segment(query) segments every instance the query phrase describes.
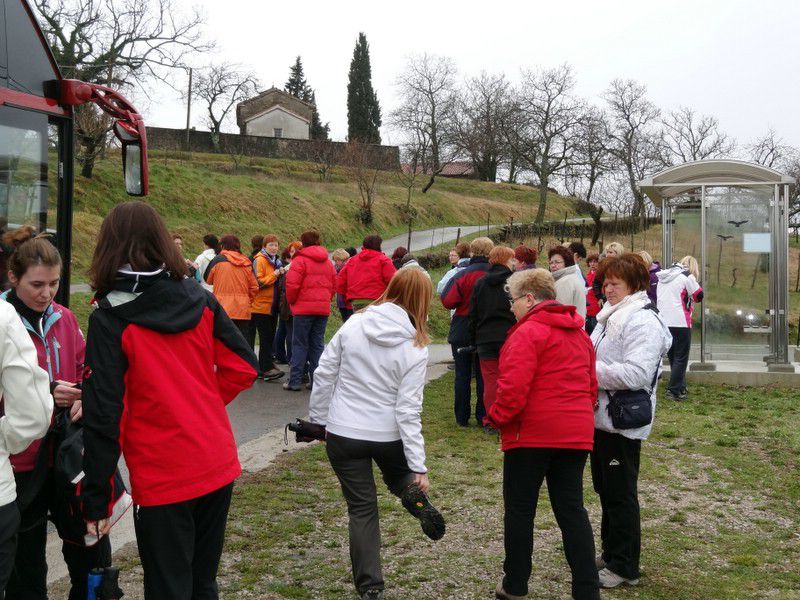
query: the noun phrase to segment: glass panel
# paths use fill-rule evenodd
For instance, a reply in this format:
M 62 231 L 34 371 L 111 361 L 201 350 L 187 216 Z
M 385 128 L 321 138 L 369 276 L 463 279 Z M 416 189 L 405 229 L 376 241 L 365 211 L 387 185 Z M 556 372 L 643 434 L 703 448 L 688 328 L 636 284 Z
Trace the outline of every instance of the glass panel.
M 706 188 L 706 267 L 703 287 L 705 293 L 704 306 L 707 359 L 712 360 L 745 360 L 760 361 L 769 354 L 769 343 L 772 330 L 768 310 L 770 306 L 769 278 L 771 265 L 771 212 L 770 203 L 774 198 L 774 188 L 769 185 L 737 188 Z
M 675 198 L 670 203 L 672 207 L 672 241 L 671 250 L 673 263 L 681 261 L 685 256 L 694 256 L 700 264 L 701 252 L 701 204 L 700 189 L 697 193 Z M 701 315 L 700 308 L 695 307 L 692 316 L 693 320 L 690 357 L 692 361 L 700 360 L 701 332 Z M 662 265 L 662 268 L 669 268 L 671 265 Z

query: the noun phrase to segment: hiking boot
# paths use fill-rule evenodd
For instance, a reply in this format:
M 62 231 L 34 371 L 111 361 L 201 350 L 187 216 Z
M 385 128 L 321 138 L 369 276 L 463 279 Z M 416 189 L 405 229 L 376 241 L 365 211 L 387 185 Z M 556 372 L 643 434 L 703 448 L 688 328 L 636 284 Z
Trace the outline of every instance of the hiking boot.
M 497 585 L 495 592 L 495 598 L 501 600 L 522 600 L 528 597 L 525 595 L 514 595 L 509 593 L 504 590 L 502 582 Z
M 668 390 L 665 393 L 665 400 L 678 401 L 682 399 L 679 396 Z
M 687 400 L 688 398 L 688 390 L 685 389 L 680 392 L 678 396 L 678 400 L 683 401 Z
M 279 369 L 275 368 L 270 370 L 263 373 L 263 381 L 271 381 L 279 379 L 283 377 L 285 373 Z
M 383 600 L 384 596 L 383 590 L 379 589 L 371 589 L 364 592 L 361 596 L 361 600 Z
M 611 571 L 607 568 L 603 568 L 598 572 L 600 587 L 608 589 L 617 587 L 623 584 L 634 586 L 638 585 L 640 580 L 638 578 L 634 579 L 627 579 Z
M 423 532 L 432 540 L 437 540 L 442 538 L 445 532 L 445 522 L 443 517 L 439 511 L 431 504 L 426 494 L 419 489 L 416 484 L 411 484 L 401 493 L 401 501 L 403 506 L 409 513 L 420 521 Z
M 606 568 L 607 564 L 605 560 L 602 557 L 602 555 L 600 555 L 596 557 L 595 562 L 596 567 L 598 571 Z
M 301 387 L 297 385 L 293 385 L 288 382 L 287 382 L 283 384 L 283 389 L 289 391 L 301 391 Z

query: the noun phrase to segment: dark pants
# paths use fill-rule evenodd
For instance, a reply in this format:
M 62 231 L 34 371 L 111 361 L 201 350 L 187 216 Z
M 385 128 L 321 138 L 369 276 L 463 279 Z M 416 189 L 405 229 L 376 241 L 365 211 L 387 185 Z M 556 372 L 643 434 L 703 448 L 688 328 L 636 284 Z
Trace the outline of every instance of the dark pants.
M 384 589 L 384 584 L 380 556 L 381 542 L 376 488 L 373 473 L 373 459 L 378 466 L 387 486 L 392 493 L 399 496 L 405 487 L 411 484 L 414 477 L 408 466 L 401 441 L 387 442 L 366 441 L 343 437 L 328 433 L 326 447 L 330 462 L 339 480 L 348 508 L 350 553 L 354 583 L 359 595 L 370 589 Z
M 250 336 L 250 328 L 251 322 L 249 319 L 245 320 L 239 319 L 231 319 L 234 324 L 239 330 L 247 341 Z
M 248 332 L 248 341 L 252 349 L 255 349 L 255 344 L 256 334 L 258 334 L 259 342 L 259 373 L 263 374 L 275 368 L 272 351 L 275 334 L 275 316 L 268 314 L 253 313 L 251 319 L 251 325 Z
M 53 471 L 47 474 L 44 484 L 39 492 L 22 512 L 13 570 L 6 586 L 6 599 L 11 600 L 45 600 L 47 596 L 47 574 L 48 568 L 46 560 L 47 528 L 47 515 L 57 500 Z M 85 600 L 88 594 L 87 585 L 88 574 L 91 568 L 109 566 L 111 551 L 109 537 L 105 536 L 95 545 L 86 547 L 66 542 L 62 542 L 62 554 L 67 565 L 71 583 L 69 600 Z M 18 497 L 23 495 L 29 484 L 33 472 L 16 472 L 15 476 Z
M 293 318 L 291 317 L 287 320 L 279 320 L 273 344 L 273 350 L 274 360 L 284 363 L 290 363 L 292 355 Z
M 16 500 L 0 507 L 0 600 L 4 597 L 3 591 L 5 588 L 13 569 L 17 543 L 18 530 L 20 523 L 20 515 Z
M 602 514 L 601 523 L 602 556 L 609 570 L 627 579 L 639 579 L 641 533 L 640 512 L 637 489 L 640 459 L 641 440 L 631 440 L 621 435 L 595 430 L 594 450 L 591 456 L 591 466 L 593 485 L 600 498 Z
M 597 324 L 597 320 L 596 316 L 587 316 L 585 322 L 585 330 L 588 335 L 591 335 Z
M 353 315 L 354 311 L 353 309 L 343 308 L 339 308 L 339 310 L 342 320 L 343 324 L 345 322 Z
M 475 411 L 475 416 L 478 424 L 482 424 L 485 413 L 483 398 L 484 391 L 483 380 L 476 353 L 458 353 L 457 349 L 468 344 L 451 344 L 455 365 L 455 394 L 454 405 L 455 417 L 458 424 L 464 426 L 468 425 L 471 412 L 471 380 L 475 376 L 477 397 Z
M 599 581 L 595 561 L 595 550 L 592 530 L 583 502 L 583 473 L 588 451 L 547 448 L 517 448 L 504 452 L 504 468 L 503 489 L 505 512 L 504 520 L 505 552 L 503 588 L 512 595 L 524 595 L 528 593 L 528 581 L 531 575 L 534 522 L 540 488 L 546 478 L 551 507 L 561 530 L 564 552 L 572 573 L 572 597 L 578 599 L 599 597 Z
M 292 348 L 291 368 L 289 385 L 298 386 L 302 383 L 303 374 L 307 363 L 313 385 L 313 374 L 324 348 L 324 335 L 328 318 L 327 316 L 305 315 L 298 315 L 293 317 L 294 321 L 293 327 Z
M 688 364 L 691 344 L 691 328 L 687 327 L 668 327 L 673 339 L 672 344 L 668 352 L 668 357 L 670 365 L 670 377 L 668 386 L 668 390 L 676 396 L 682 393 L 686 390 L 686 379 L 685 377 Z
M 135 532 L 144 575 L 145 600 L 215 600 L 219 597 L 216 579 L 219 562 L 222 553 L 226 523 L 233 487 L 232 483 L 205 495 L 194 499 L 166 505 L 145 507 L 136 506 L 134 516 Z

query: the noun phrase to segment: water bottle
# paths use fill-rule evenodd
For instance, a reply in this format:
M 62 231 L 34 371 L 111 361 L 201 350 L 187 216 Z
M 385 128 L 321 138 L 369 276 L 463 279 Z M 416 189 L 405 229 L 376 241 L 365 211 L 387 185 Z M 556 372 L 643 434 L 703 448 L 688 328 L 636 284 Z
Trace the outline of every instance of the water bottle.
M 88 575 L 88 591 L 87 600 L 97 600 L 97 590 L 103 581 L 104 569 L 100 568 L 91 569 Z

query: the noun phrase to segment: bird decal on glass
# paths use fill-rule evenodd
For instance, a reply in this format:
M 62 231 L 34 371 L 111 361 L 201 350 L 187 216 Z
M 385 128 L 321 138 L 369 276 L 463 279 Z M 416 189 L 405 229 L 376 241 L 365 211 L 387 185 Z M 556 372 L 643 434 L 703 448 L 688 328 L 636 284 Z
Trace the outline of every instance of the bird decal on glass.
M 734 236 L 730 235 L 725 235 L 717 234 L 716 236 L 722 240 L 725 241 L 726 241 Z
M 728 223 L 733 225 L 738 228 L 738 227 L 749 222 L 749 220 L 737 221 L 729 220 Z

